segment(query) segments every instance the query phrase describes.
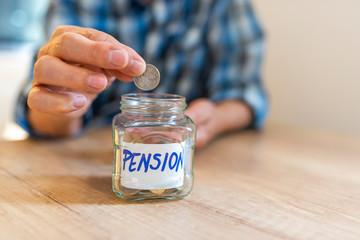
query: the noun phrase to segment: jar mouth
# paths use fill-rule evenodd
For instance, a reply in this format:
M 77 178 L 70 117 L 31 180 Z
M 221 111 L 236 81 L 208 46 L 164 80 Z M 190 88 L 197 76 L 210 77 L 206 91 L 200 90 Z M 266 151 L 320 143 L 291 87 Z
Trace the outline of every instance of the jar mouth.
M 186 107 L 186 101 L 185 97 L 179 95 L 173 94 L 151 93 L 129 93 L 127 94 L 123 94 L 120 104 L 120 109 L 122 110 L 145 111 L 143 112 L 169 111 L 173 112 L 178 111 L 184 111 Z
M 123 94 L 122 97 L 122 101 L 126 99 L 127 100 L 134 100 L 141 99 L 144 101 L 152 101 L 156 100 L 161 101 L 177 101 L 181 100 L 185 101 L 185 97 L 179 95 L 173 94 L 154 93 L 129 93 L 127 94 Z

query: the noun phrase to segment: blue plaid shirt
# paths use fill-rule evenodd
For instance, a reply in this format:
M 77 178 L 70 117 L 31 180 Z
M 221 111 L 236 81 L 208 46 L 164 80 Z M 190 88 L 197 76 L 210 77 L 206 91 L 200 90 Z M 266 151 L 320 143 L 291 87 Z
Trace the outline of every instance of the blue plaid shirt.
M 58 25 L 74 25 L 97 29 L 108 33 L 135 50 L 143 57 L 145 61 L 154 65 L 158 68 L 161 74 L 161 82 L 154 92 L 179 94 L 185 96 L 189 102 L 197 98 L 204 97 L 218 102 L 228 99 L 237 99 L 249 105 L 253 112 L 254 118 L 252 127 L 259 128 L 263 125 L 267 112 L 268 105 L 261 79 L 261 70 L 264 42 L 263 33 L 248 0 L 156 0 L 148 2 L 137 0 L 56 0 L 50 9 L 47 24 L 47 31 L 50 35 Z M 119 102 L 122 93 L 138 92 L 133 83 L 115 81 L 110 88 L 99 95 L 85 116 L 86 122 L 93 122 L 110 123 L 113 116 L 119 112 Z M 30 81 L 19 99 L 16 114 L 17 121 L 21 126 L 30 131 L 26 118 L 26 99 L 31 86 Z

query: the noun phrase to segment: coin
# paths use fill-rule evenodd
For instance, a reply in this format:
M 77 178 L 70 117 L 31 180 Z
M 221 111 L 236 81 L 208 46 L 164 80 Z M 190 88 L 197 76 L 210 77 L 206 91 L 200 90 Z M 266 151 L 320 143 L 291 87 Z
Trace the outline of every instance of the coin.
M 166 189 L 158 189 L 160 190 L 151 189 L 150 191 L 158 195 L 159 195 L 165 192 Z
M 135 85 L 140 89 L 145 91 L 149 91 L 153 89 L 159 84 L 160 80 L 160 74 L 157 68 L 154 66 L 150 64 L 148 64 L 147 63 L 145 72 L 141 75 L 133 78 Z

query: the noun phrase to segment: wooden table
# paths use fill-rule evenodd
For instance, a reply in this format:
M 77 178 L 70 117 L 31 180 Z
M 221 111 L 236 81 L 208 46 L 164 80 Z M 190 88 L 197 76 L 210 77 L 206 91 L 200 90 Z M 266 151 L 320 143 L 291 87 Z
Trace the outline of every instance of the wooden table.
M 212 143 L 209 147 L 196 153 L 195 158 L 195 184 L 192 193 L 182 200 L 166 201 L 125 202 L 113 194 L 111 187 L 112 161 L 113 155 L 110 128 L 91 130 L 82 137 L 64 141 L 48 141 L 30 140 L 15 142 L 0 142 L 0 239 L 183 239 L 360 239 L 360 139 L 298 129 L 287 128 L 278 126 L 269 126 L 263 133 L 254 132 L 236 133 L 225 136 Z

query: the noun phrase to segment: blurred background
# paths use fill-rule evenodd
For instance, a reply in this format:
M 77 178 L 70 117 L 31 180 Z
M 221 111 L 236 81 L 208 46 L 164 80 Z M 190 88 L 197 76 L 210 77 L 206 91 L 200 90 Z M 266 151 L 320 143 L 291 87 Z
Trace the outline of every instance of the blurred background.
M 270 98 L 270 114 L 267 123 L 310 128 L 341 134 L 352 135 L 360 135 L 360 113 L 358 103 L 360 103 L 360 69 L 359 65 L 360 53 L 359 47 L 360 41 L 360 11 L 360 0 L 253 0 L 254 7 L 267 35 L 267 48 L 263 75 Z M 49 5 L 50 0 L 0 0 L 0 80 L 1 84 L 0 91 L 0 138 L 12 140 L 21 139 L 27 135 L 13 123 L 13 115 L 14 103 L 21 84 L 29 74 L 32 61 L 33 49 L 44 42 L 44 35 L 42 31 L 46 11 Z
M 360 135 L 360 69 L 359 65 L 360 55 L 360 15 L 358 9 L 360 9 L 360 0 L 252 0 L 268 36 L 268 44 L 264 72 L 265 82 L 271 98 L 271 105 L 269 121 L 289 125 L 301 126 L 329 131 L 342 134 Z
M 44 18 L 51 0 L 0 0 L 0 81 L 1 85 L 0 90 L 0 138 L 12 140 L 25 138 L 27 134 L 13 123 L 13 115 L 14 103 L 21 85 L 29 75 L 31 67 L 34 49 L 44 41 L 44 34 L 43 30 Z

